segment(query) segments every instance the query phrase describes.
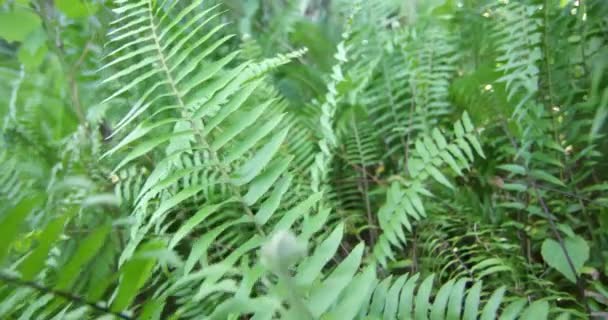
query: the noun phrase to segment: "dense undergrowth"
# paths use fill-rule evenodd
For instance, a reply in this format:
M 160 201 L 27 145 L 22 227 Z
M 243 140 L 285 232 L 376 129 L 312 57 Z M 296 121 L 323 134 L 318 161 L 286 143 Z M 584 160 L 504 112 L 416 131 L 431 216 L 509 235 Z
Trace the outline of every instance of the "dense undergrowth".
M 0 319 L 597 319 L 608 318 L 608 124 L 608 3 L 604 0 L 447 0 L 443 1 L 387 0 L 190 0 L 0 0 L 0 111 L 2 131 L 0 162 Z

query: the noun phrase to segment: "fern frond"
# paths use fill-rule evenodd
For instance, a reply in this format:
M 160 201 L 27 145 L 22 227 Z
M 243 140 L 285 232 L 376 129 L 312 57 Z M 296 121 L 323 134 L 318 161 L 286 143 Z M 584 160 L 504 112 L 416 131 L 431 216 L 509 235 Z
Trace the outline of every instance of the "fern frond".
M 387 191 L 386 203 L 378 210 L 378 221 L 383 232 L 374 249 L 375 256 L 382 265 L 386 265 L 386 258 L 394 258 L 391 246 L 401 247 L 406 241 L 404 230 L 411 231 L 413 223 L 409 219 L 420 220 L 426 217 L 426 213 L 422 200 L 424 195 L 428 197 L 433 195 L 423 186 L 427 179 L 432 177 L 436 181 L 449 188 L 453 188 L 452 184 L 438 168 L 446 163 L 457 175 L 462 175 L 463 170 L 470 168 L 470 163 L 474 161 L 474 152 L 483 157 L 484 155 L 469 116 L 465 113 L 461 119 L 454 124 L 454 141 L 449 143 L 443 133 L 438 129 L 433 130 L 432 135 L 426 135 L 418 139 L 415 144 L 415 151 L 408 161 L 407 166 L 409 175 L 407 180 L 392 182 L 390 187 Z
M 515 111 L 518 115 L 522 106 L 538 90 L 538 78 L 539 70 L 537 63 L 542 57 L 540 46 L 542 36 L 539 30 L 541 22 L 535 15 L 536 7 L 513 2 L 504 5 L 490 6 L 487 10 L 492 17 L 497 20 L 495 37 L 498 54 L 497 61 L 499 65 L 497 69 L 505 74 L 497 80 L 506 84 L 509 100 L 518 102 Z

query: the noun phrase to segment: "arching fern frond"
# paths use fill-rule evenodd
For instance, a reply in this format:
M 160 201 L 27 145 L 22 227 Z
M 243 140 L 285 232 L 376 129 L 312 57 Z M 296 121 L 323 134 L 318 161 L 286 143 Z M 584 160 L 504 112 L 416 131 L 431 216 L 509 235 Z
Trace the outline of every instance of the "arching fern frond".
M 408 57 L 412 62 L 411 84 L 415 107 L 410 111 L 414 113 L 414 119 L 408 123 L 407 131 L 414 130 L 429 134 L 431 129 L 442 122 L 443 118 L 451 112 L 451 105 L 449 101 L 449 84 L 456 72 L 456 66 L 459 56 L 454 45 L 454 40 L 449 32 L 443 28 L 437 27 L 426 28 L 420 37 L 412 37 L 413 47 Z
M 422 200 L 424 196 L 433 196 L 424 186 L 427 179 L 432 177 L 436 181 L 449 188 L 454 187 L 439 169 L 446 164 L 458 175 L 462 175 L 463 171 L 470 168 L 470 163 L 474 161 L 474 152 L 483 157 L 483 152 L 468 114 L 464 113 L 462 119 L 457 121 L 454 126 L 454 139 L 451 143 L 440 130 L 435 128 L 431 135 L 424 135 L 415 142 L 415 149 L 407 163 L 408 178 L 392 182 L 390 187 L 387 191 L 386 202 L 378 212 L 378 220 L 383 232 L 374 249 L 375 255 L 382 265 L 386 265 L 386 258 L 394 258 L 391 246 L 401 247 L 406 241 L 404 229 L 408 231 L 412 231 L 412 223 L 410 219 L 419 220 L 426 217 L 426 213 Z
M 141 92 L 137 101 L 118 124 L 114 134 L 119 134 L 134 123 L 139 124 L 107 152 L 106 157 L 127 152 L 114 171 L 119 170 L 145 155 L 161 159 L 154 166 L 137 195 L 130 228 L 130 236 L 119 262 L 125 269 L 137 256 L 138 248 L 146 244 L 146 238 L 167 237 L 166 246 L 185 256 L 185 263 L 175 263 L 176 272 L 171 274 L 169 283 L 182 294 L 197 291 L 198 284 L 179 281 L 178 274 L 198 278 L 196 270 L 202 267 L 217 266 L 215 274 L 204 276 L 203 291 L 194 294 L 194 301 L 179 300 L 179 311 L 188 317 L 203 314 L 213 314 L 218 300 L 224 298 L 238 286 L 232 266 L 248 259 L 261 244 L 266 235 L 292 226 L 307 213 L 319 199 L 319 194 L 308 195 L 304 201 L 287 208 L 281 203 L 292 181 L 289 172 L 293 156 L 278 156 L 290 129 L 280 125 L 283 115 L 265 111 L 280 109 L 275 98 L 267 96 L 259 98 L 254 92 L 262 88 L 264 73 L 304 54 L 305 49 L 252 63 L 237 61 L 238 50 L 214 61 L 214 51 L 231 37 L 217 37 L 223 25 L 211 26 L 215 8 L 205 8 L 203 1 L 196 1 L 184 7 L 159 4 L 153 1 L 128 2 L 124 0 L 117 9 L 122 26 L 111 33 L 110 45 L 117 47 L 109 56 L 117 56 L 103 68 L 114 68 L 123 64 L 131 64 L 106 78 L 106 82 L 129 81 L 104 101 L 109 102 L 132 91 Z M 177 292 L 159 286 L 157 294 L 166 297 Z M 183 243 L 184 238 L 194 238 L 192 247 Z M 223 191 L 215 194 L 208 189 L 210 185 Z
M 508 303 L 505 298 L 506 287 L 501 287 L 485 297 L 482 291 L 482 281 L 471 282 L 466 278 L 455 278 L 445 283 L 433 294 L 433 287 L 434 275 L 427 276 L 419 283 L 420 274 L 411 276 L 405 275 L 397 277 L 394 281 L 389 277 L 380 282 L 376 287 L 366 312 L 367 318 L 378 319 L 393 319 L 397 318 L 412 319 L 480 319 L 484 320 L 497 319 L 512 319 L 517 317 L 521 319 L 548 319 L 550 307 L 546 301 L 539 300 L 527 305 L 526 299 L 518 299 Z M 504 311 L 500 311 L 502 305 Z
M 362 244 L 360 244 L 320 282 L 312 281 L 319 276 L 324 264 L 328 263 L 338 249 L 343 231 L 343 225 L 339 225 L 317 248 L 311 256 L 298 265 L 292 276 L 275 269 L 279 280 L 272 294 L 283 298 L 290 305 L 281 318 L 298 319 L 318 318 L 363 319 L 459 319 L 509 319 L 517 317 L 521 319 L 547 319 L 550 311 L 549 303 L 540 300 L 527 305 L 527 299 L 511 299 L 505 297 L 506 287 L 501 287 L 493 292 L 483 293 L 482 281 L 472 281 L 467 278 L 454 278 L 440 286 L 437 290 L 433 290 L 434 274 L 422 279 L 420 274 L 398 276 L 394 280 L 392 276 L 381 280 L 377 279 L 374 264 L 364 267 L 362 271 L 356 272 L 361 262 Z M 269 313 L 259 311 L 256 316 L 266 315 Z
M 488 14 L 497 21 L 495 34 L 497 50 L 499 54 L 497 60 L 500 65 L 496 68 L 505 74 L 497 80 L 505 83 L 508 93 L 508 100 L 517 102 L 516 113 L 520 112 L 521 107 L 538 89 L 538 78 L 539 70 L 537 63 L 542 57 L 540 46 L 542 36 L 539 30 L 541 22 L 535 15 L 537 8 L 536 6 L 521 4 L 516 2 L 507 3 L 488 7 Z

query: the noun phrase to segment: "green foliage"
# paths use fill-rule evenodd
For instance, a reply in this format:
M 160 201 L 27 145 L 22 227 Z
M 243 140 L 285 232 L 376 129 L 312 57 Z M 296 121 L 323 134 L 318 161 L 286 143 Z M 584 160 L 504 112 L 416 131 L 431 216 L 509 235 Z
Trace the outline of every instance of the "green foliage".
M 608 302 L 608 213 L 606 151 L 608 97 L 606 20 L 608 5 L 604 0 L 568 1 L 441 1 L 199 0 L 33 1 L 0 0 L 0 113 L 2 120 L 0 191 L 0 319 L 586 319 L 604 317 Z
M 545 240 L 543 243 L 541 252 L 544 260 L 550 266 L 556 269 L 570 280 L 576 283 L 576 277 L 580 275 L 580 271 L 589 258 L 589 247 L 583 238 L 576 236 L 576 237 L 563 239 L 563 244 L 566 250 L 563 250 L 557 241 L 550 239 Z M 570 267 L 566 254 L 568 255 L 574 268 Z

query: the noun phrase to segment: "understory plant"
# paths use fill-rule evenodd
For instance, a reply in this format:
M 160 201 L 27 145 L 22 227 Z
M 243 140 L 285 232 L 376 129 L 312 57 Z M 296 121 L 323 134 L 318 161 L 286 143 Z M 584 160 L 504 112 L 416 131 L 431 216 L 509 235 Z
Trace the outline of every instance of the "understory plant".
M 608 139 L 608 2 L 601 0 L 434 0 L 430 1 L 270 0 L 0 0 L 0 112 L 2 133 L 0 159 L 0 319 L 494 319 L 602 319 L 608 317 Z

